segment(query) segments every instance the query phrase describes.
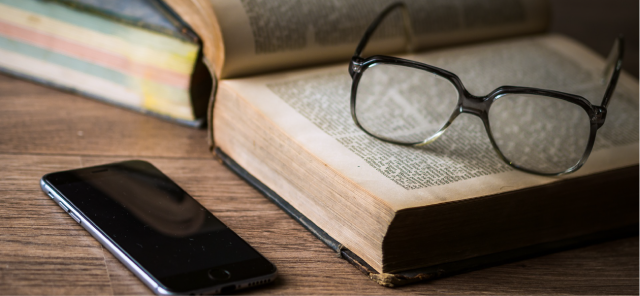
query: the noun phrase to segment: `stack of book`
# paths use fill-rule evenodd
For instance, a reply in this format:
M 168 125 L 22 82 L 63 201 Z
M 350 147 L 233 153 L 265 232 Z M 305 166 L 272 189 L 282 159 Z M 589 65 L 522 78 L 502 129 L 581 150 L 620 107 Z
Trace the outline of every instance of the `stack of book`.
M 206 114 L 206 107 L 212 87 L 212 79 L 202 62 L 200 39 L 166 7 L 163 2 L 142 0 L 122 1 L 61 0 L 53 1 L 24 0 L 20 1 L 2 0 L 0 4 L 0 71 L 33 80 L 121 106 L 175 120 L 190 125 L 201 125 Z

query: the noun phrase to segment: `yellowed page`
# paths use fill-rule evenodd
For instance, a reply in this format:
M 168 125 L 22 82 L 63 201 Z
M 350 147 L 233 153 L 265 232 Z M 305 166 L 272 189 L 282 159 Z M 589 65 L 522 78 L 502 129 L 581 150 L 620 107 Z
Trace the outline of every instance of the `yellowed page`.
M 356 127 L 351 118 L 349 105 L 351 80 L 347 72 L 347 64 L 341 65 L 296 71 L 220 82 L 224 87 L 232 89 L 262 112 L 302 147 L 317 156 L 319 160 L 381 199 L 394 210 L 452 201 L 510 191 L 612 169 L 638 164 L 638 81 L 623 73 L 608 109 L 607 121 L 598 131 L 594 149 L 585 166 L 575 173 L 559 177 L 544 177 L 517 171 L 503 162 L 493 149 L 480 120 L 473 116 L 462 113 L 440 139 L 422 148 L 406 147 L 382 142 L 367 135 Z M 564 37 L 551 35 L 516 39 L 441 50 L 406 57 L 446 69 L 457 74 L 472 94 L 483 95 L 502 85 L 516 85 L 558 90 L 583 96 L 598 105 L 605 90 L 601 83 L 604 60 L 582 46 Z
M 208 58 L 214 61 L 217 76 L 222 79 L 249 75 L 291 68 L 348 60 L 365 30 L 378 13 L 392 1 L 387 0 L 310 1 L 283 0 L 279 1 L 234 0 L 210 0 L 218 25 L 214 30 L 220 33 L 222 44 L 205 44 L 205 53 L 209 52 Z M 417 49 L 544 31 L 549 23 L 549 6 L 547 0 L 437 0 L 433 1 L 407 0 Z M 367 49 L 369 53 L 384 53 L 399 52 L 407 48 L 401 23 L 400 12 L 395 12 L 379 29 Z M 206 49 L 213 46 L 217 49 L 223 48 L 224 54 Z M 208 0 L 191 0 L 196 4 Z
M 164 0 L 184 21 L 188 23 L 201 39 L 203 44 L 203 53 L 205 57 L 205 62 L 210 68 L 217 69 L 221 66 L 214 64 L 220 61 L 224 61 L 224 49 L 219 24 L 210 1 L 208 0 Z M 216 73 L 217 77 L 219 77 L 219 73 Z

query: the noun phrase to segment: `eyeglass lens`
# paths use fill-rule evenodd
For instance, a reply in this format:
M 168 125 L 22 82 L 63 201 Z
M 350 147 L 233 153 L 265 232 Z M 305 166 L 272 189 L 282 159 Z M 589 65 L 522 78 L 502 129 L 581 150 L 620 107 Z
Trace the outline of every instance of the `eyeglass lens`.
M 514 164 L 523 168 L 541 173 L 552 174 L 561 173 L 579 163 L 587 147 L 590 136 L 591 123 L 587 112 L 578 105 L 560 99 L 536 95 L 518 94 L 509 94 L 499 98 L 493 102 L 489 112 L 490 129 L 497 146 L 504 156 Z
M 379 64 L 368 67 L 364 70 L 357 87 L 355 110 L 357 121 L 369 133 L 380 138 L 397 143 L 410 144 L 420 143 L 437 135 L 445 126 L 458 105 L 459 95 L 457 89 L 449 80 L 425 70 L 398 65 Z M 513 164 L 522 168 L 544 174 L 555 174 L 563 172 L 579 163 L 588 145 L 591 126 L 588 113 L 578 105 L 560 99 L 536 95 L 516 94 L 507 94 L 494 101 L 489 110 L 489 121 L 491 133 L 498 149 Z
M 408 144 L 421 142 L 433 136 L 446 124 L 458 104 L 458 93 L 456 88 L 447 80 L 439 76 L 420 69 L 395 65 L 379 64 L 368 67 L 363 73 L 357 87 L 355 112 L 359 123 L 368 132 L 378 137 L 396 142 Z

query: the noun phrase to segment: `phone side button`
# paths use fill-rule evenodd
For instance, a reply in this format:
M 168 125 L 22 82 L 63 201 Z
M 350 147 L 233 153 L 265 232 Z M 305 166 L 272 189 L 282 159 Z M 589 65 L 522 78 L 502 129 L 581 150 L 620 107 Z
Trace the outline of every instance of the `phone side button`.
M 81 222 L 80 218 L 74 213 L 73 212 L 69 212 L 69 214 L 76 222 L 80 224 Z
M 59 202 L 60 207 L 66 212 L 69 212 L 69 209 L 61 202 Z

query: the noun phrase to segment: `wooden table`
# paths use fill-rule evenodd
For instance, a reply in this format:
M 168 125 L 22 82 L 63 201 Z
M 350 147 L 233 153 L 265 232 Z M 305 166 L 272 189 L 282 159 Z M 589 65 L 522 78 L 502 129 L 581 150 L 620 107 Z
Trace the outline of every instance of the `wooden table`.
M 155 164 L 240 235 L 278 266 L 280 275 L 275 284 L 241 293 L 314 294 L 539 294 L 563 293 L 578 294 L 638 294 L 638 237 L 617 240 L 467 273 L 444 279 L 393 289 L 384 288 L 374 283 L 324 245 L 305 229 L 214 159 L 208 150 L 205 131 L 181 126 L 7 76 L 0 77 L 0 294 L 151 294 L 147 288 L 81 227 L 40 191 L 38 181 L 44 173 L 129 159 L 143 159 Z M 637 77 L 638 63 L 637 19 L 638 3 L 630 0 L 631 6 L 626 18 L 635 17 L 635 39 L 631 42 L 631 65 L 626 68 Z M 575 17 L 564 21 L 557 16 L 552 30 L 568 32 L 584 32 L 575 25 Z M 597 33 L 586 34 L 586 43 L 602 52 L 608 51 L 608 37 L 598 42 Z M 593 25 L 593 20 L 602 20 L 596 5 L 591 14 L 575 13 L 579 23 Z M 582 1 L 566 1 L 556 5 L 556 9 L 571 14 L 566 3 L 585 6 Z M 620 16 L 614 14 L 604 20 L 617 20 Z M 607 31 L 598 27 L 603 37 Z M 580 33 L 573 33 L 580 40 Z

